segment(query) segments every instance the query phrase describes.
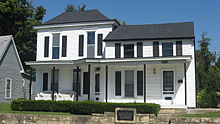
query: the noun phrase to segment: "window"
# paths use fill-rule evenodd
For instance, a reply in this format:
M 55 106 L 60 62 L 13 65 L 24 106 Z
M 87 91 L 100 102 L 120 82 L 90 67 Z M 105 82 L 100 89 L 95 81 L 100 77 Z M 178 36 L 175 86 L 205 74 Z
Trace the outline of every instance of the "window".
M 115 43 L 115 58 L 120 58 L 121 54 L 121 44 L 119 43 Z
M 165 56 L 173 56 L 173 43 L 169 42 L 170 43 L 162 43 L 162 55 Z
M 59 59 L 59 46 L 60 38 L 60 34 L 59 33 L 55 33 L 54 35 L 53 33 L 53 38 L 52 51 L 52 59 Z
M 121 71 L 116 71 L 115 74 L 115 95 L 117 96 L 121 96 Z
M 159 57 L 159 42 L 153 42 L 153 57 Z
M 142 42 L 138 42 L 137 45 L 137 57 L 143 57 L 143 43 Z
M 95 74 L 95 93 L 99 93 L 100 91 L 100 74 Z
M 124 58 L 134 58 L 134 44 L 125 44 L 124 47 Z
M 67 55 L 67 36 L 62 36 L 62 57 L 66 57 Z
M 95 54 L 95 32 L 87 32 L 87 58 L 94 58 Z
M 51 80 L 52 78 L 51 82 L 52 80 L 51 86 L 51 90 L 53 90 L 57 92 L 58 94 L 58 89 L 59 85 L 58 87 L 59 81 L 59 70 L 55 70 L 54 75 L 54 83 L 53 80 L 53 72 L 52 70 L 52 74 L 51 78 L 52 76 Z
M 73 91 L 77 92 L 77 69 L 74 69 L 73 72 Z M 79 79 L 78 86 L 78 95 L 80 95 L 81 91 L 81 70 L 79 70 L 78 81 Z
M 174 72 L 172 71 L 163 71 L 163 91 L 174 91 Z
M 48 73 L 43 73 L 43 91 L 49 90 L 48 89 Z
M 182 56 L 182 41 L 176 41 L 176 56 Z
M 102 46 L 103 34 L 98 34 L 98 44 L 97 51 L 97 55 L 102 55 Z
M 83 56 L 83 52 L 84 44 L 84 35 L 79 35 L 79 56 Z
M 49 57 L 49 38 L 50 37 L 46 36 L 44 42 L 44 57 Z
M 88 44 L 95 44 L 95 32 L 88 32 L 87 36 L 88 34 L 87 41 L 88 39 Z
M 137 71 L 137 94 L 138 96 L 142 96 L 143 94 L 143 71 Z
M 12 83 L 12 79 L 8 78 L 6 78 L 5 87 L 5 97 L 6 99 L 10 99 L 11 97 L 11 89 Z
M 132 70 L 126 70 L 125 73 L 125 97 L 134 97 L 134 71 Z
M 90 81 L 89 76 L 90 78 L 89 73 L 90 72 L 84 72 L 83 75 L 83 94 L 89 94 L 90 90 Z

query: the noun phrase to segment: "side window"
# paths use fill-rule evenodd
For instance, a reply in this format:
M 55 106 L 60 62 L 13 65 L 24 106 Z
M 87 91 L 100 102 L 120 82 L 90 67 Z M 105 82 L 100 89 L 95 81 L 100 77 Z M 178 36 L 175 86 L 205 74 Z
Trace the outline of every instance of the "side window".
M 176 56 L 182 56 L 182 41 L 176 41 Z
M 121 71 L 116 71 L 115 74 L 115 96 L 121 96 Z
M 46 36 L 44 40 L 44 57 L 49 57 L 49 36 Z
M 137 71 L 137 94 L 138 96 L 142 96 L 143 94 L 143 71 Z
M 143 57 L 143 42 L 138 42 L 137 45 L 137 57 Z
M 60 42 L 60 34 L 59 33 L 55 33 L 54 35 L 53 33 L 53 38 L 52 51 L 52 59 L 59 59 L 59 55 L 60 47 L 59 48 Z
M 98 44 L 97 51 L 97 55 L 102 55 L 102 48 L 103 46 L 102 45 L 103 41 L 102 43 L 103 39 L 103 34 L 98 34 Z
M 67 36 L 62 36 L 62 57 L 66 57 L 67 55 Z
M 153 57 L 159 57 L 159 42 L 153 42 Z
M 95 93 L 100 93 L 100 74 L 95 74 Z
M 12 79 L 8 78 L 6 78 L 5 83 L 5 97 L 6 99 L 10 99 L 11 97 L 11 91 L 12 83 Z
M 84 49 L 84 35 L 79 35 L 79 56 L 83 56 L 83 51 L 84 51 L 83 47 Z
M 121 56 L 121 44 L 119 43 L 115 43 L 115 58 L 120 58 Z

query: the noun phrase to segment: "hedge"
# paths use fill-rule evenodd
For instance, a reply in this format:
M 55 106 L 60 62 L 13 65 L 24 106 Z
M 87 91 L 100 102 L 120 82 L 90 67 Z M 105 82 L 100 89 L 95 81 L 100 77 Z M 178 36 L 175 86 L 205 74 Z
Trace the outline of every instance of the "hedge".
M 135 108 L 137 109 L 137 113 L 146 114 L 153 114 L 157 115 L 158 114 L 160 109 L 160 105 L 156 104 L 148 103 L 106 103 L 102 102 L 84 101 L 59 101 L 39 100 L 37 101 L 33 100 L 13 100 L 11 104 L 11 108 L 12 110 L 23 111 L 36 111 L 55 112 L 68 112 L 74 114 L 78 114 L 89 115 L 92 113 L 99 113 L 110 112 L 114 112 L 116 107 L 125 108 Z

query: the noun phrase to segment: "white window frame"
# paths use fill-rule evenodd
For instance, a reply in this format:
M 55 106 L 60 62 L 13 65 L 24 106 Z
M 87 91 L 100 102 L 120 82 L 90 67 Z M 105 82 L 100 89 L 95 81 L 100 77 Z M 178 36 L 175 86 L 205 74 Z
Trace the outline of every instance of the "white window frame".
M 10 78 L 6 78 L 5 81 L 5 99 L 11 99 L 11 95 L 12 91 L 11 93 L 12 89 L 12 79 Z M 10 80 L 10 97 L 7 97 L 7 80 Z
M 167 95 L 163 93 L 166 92 L 173 92 L 172 96 L 173 95 L 175 94 L 175 84 L 176 80 L 175 82 L 175 76 L 176 74 L 174 69 L 164 69 L 162 70 L 161 71 L 161 76 L 162 82 L 161 80 L 162 84 L 161 90 L 162 92 L 161 91 L 162 95 L 162 96 Z M 174 86 L 173 91 L 164 91 L 163 88 L 163 72 L 166 71 L 173 71 L 173 82 L 174 80 L 173 84 L 174 82 L 173 86 L 173 88 Z

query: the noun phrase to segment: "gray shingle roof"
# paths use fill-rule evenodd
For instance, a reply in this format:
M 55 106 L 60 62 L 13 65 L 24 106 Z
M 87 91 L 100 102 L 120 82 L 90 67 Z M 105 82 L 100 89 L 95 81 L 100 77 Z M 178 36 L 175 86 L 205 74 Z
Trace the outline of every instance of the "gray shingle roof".
M 83 11 L 69 12 L 65 12 L 51 19 L 44 23 L 43 23 L 44 25 L 53 24 L 71 23 L 82 22 L 88 22 L 97 21 L 101 21 L 112 20 L 110 19 L 102 14 L 102 13 L 95 9 L 96 10 L 87 10 Z
M 107 41 L 115 41 L 132 40 L 136 40 L 155 39 L 160 39 L 179 38 L 193 38 L 194 36 L 194 23 L 192 22 L 184 22 L 180 23 L 174 23 L 158 24 L 140 25 L 122 25 L 117 28 L 113 31 L 108 34 L 104 40 Z
M 12 36 L 13 35 L 9 35 L 5 36 L 0 36 L 0 61 L 2 57 L 2 56 L 7 48 L 7 47 L 11 40 Z

